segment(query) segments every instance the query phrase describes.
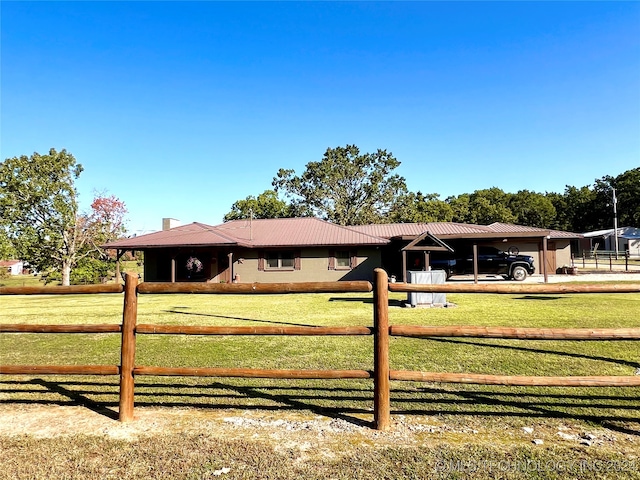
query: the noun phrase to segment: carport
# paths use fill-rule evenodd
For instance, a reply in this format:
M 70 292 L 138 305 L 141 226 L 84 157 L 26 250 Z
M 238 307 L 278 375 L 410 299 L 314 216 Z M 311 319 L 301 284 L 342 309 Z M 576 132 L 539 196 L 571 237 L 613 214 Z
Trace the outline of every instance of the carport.
M 478 283 L 478 246 L 493 246 L 505 251 L 513 246 L 519 249 L 520 253 L 533 256 L 536 271 L 542 274 L 546 284 L 550 272 L 554 272 L 556 267 L 556 239 L 563 242 L 561 246 L 563 256 L 560 262 L 565 263 L 564 256 L 570 261 L 569 239 L 577 238 L 576 234 L 511 224 L 495 223 L 488 225 L 479 225 L 444 222 L 426 223 L 385 224 L 350 227 L 371 235 L 389 239 L 390 243 L 385 248 L 383 255 L 383 267 L 389 272 L 406 281 L 406 271 L 411 269 L 417 253 L 421 260 L 421 268 L 429 264 L 429 258 L 436 256 L 444 258 L 453 251 L 472 250 L 474 260 L 474 282 Z M 550 238 L 553 245 L 549 246 Z

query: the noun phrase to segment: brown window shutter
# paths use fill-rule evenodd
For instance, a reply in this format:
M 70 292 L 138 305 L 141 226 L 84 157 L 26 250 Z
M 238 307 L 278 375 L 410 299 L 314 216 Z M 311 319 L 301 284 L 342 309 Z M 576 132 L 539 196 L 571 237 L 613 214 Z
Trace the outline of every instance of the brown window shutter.
M 294 270 L 300 270 L 301 268 L 301 253 L 298 249 L 298 251 L 294 251 Z
M 350 254 L 350 268 L 352 269 L 356 268 L 358 263 L 357 252 L 355 251 L 351 251 Z
M 329 250 L 328 255 L 328 270 L 335 270 L 336 260 L 335 255 L 335 251 L 333 250 Z
M 265 267 L 265 264 L 264 251 L 259 251 L 258 254 L 258 270 L 260 271 L 264 271 Z

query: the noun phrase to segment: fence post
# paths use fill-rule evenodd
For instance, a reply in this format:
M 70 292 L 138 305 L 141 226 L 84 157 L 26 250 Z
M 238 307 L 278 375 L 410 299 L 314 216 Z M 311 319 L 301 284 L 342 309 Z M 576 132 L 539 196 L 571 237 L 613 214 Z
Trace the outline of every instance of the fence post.
M 390 426 L 390 396 L 389 363 L 389 329 L 388 306 L 388 275 L 381 267 L 374 270 L 375 277 L 374 296 L 374 418 L 374 428 L 378 430 L 387 430 Z
M 125 277 L 124 298 L 121 350 L 120 383 L 119 414 L 119 421 L 124 422 L 133 420 L 134 402 L 134 382 L 133 371 L 135 363 L 135 352 L 136 346 L 135 331 L 137 319 L 137 291 L 138 277 L 127 273 Z
M 631 252 L 627 250 L 625 253 L 625 271 L 629 272 L 628 264 L 630 253 Z

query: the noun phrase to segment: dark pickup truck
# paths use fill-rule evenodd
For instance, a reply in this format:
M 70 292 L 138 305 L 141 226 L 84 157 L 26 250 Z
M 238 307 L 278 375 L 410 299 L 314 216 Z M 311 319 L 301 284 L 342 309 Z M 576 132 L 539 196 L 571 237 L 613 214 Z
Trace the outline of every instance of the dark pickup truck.
M 512 279 L 518 281 L 522 281 L 535 272 L 534 261 L 533 257 L 527 255 L 511 254 L 502 251 L 494 247 L 488 247 L 480 246 L 478 249 L 478 274 L 492 274 L 501 275 L 506 279 Z M 430 263 L 431 269 L 443 269 L 447 274 L 447 278 L 453 275 L 466 274 L 473 274 L 473 254 L 469 253 L 453 259 L 431 259 Z

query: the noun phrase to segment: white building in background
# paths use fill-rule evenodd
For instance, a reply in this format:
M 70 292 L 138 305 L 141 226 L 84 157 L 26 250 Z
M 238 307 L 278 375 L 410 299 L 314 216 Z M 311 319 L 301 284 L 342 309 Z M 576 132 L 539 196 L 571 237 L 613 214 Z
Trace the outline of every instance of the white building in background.
M 584 241 L 583 249 L 595 250 L 600 251 L 607 251 L 611 252 L 616 250 L 615 237 L 615 229 L 609 229 L 583 233 Z M 631 256 L 640 256 L 640 229 L 633 227 L 621 227 L 617 229 L 618 251 L 621 255 L 628 251 Z
M 19 275 L 23 273 L 24 267 L 24 262 L 19 260 L 2 260 L 0 263 L 0 269 L 5 271 L 11 275 Z

